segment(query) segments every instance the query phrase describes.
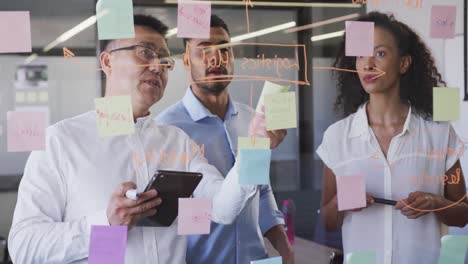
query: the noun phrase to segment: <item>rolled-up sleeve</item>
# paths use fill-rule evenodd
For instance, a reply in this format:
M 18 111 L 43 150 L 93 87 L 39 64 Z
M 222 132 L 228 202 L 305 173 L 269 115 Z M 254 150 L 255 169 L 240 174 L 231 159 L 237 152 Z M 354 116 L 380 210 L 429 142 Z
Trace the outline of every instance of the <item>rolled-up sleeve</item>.
M 88 253 L 90 233 L 90 226 L 94 224 L 108 224 L 105 210 L 73 221 L 64 222 L 63 218 L 67 199 L 67 195 L 65 179 L 60 168 L 59 161 L 61 157 L 58 139 L 53 136 L 53 132 L 48 129 L 46 144 L 46 151 L 33 151 L 28 159 L 18 192 L 18 197 L 8 241 L 10 254 L 14 263 L 26 264 L 31 263 L 70 263 L 87 257 Z
M 447 151 L 445 163 L 445 169 L 446 171 L 450 170 L 453 166 L 464 154 L 467 148 L 466 143 L 467 142 L 463 142 L 457 134 L 452 125 L 449 125 L 448 141 L 447 146 Z
M 262 234 L 264 234 L 268 231 L 273 227 L 279 225 L 284 225 L 284 217 L 281 211 L 279 211 L 270 185 L 263 185 L 260 187 L 259 218 L 259 224 Z

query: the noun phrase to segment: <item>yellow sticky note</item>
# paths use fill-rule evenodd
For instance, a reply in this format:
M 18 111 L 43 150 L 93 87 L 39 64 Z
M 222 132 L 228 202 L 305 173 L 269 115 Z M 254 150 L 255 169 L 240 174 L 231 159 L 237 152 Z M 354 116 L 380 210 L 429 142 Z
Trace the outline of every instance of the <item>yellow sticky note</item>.
M 433 121 L 449 121 L 456 120 L 460 119 L 460 93 L 458 88 L 434 87 L 433 90 Z
M 25 101 L 26 96 L 25 92 L 16 92 L 16 96 L 15 97 L 16 103 L 24 103 Z
M 30 103 L 33 103 L 37 102 L 37 92 L 27 92 L 26 97 L 26 101 Z
M 43 92 L 39 92 L 39 102 L 48 102 L 48 92 L 44 91 Z
M 114 97 L 95 98 L 95 104 L 97 116 L 97 124 L 98 134 L 103 137 L 108 136 L 126 135 L 134 133 L 134 127 L 133 114 L 130 96 L 112 96 Z
M 265 138 L 255 137 L 257 138 L 251 137 L 239 137 L 238 140 L 238 149 L 269 149 L 270 147 L 270 140 L 269 138 Z
M 270 94 L 265 96 L 265 108 L 266 128 L 268 131 L 282 129 L 293 128 L 297 128 L 297 120 L 296 97 L 296 92 L 286 92 L 284 93 Z
M 257 104 L 256 111 L 262 113 L 263 113 L 262 108 L 264 105 L 264 99 L 266 95 L 271 94 L 286 92 L 289 90 L 289 86 L 283 86 L 267 81 L 265 81 L 259 100 Z

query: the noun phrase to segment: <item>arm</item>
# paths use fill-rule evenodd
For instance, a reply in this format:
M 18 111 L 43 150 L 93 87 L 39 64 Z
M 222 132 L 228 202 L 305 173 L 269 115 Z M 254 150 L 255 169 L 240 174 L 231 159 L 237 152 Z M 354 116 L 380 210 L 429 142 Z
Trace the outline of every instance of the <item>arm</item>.
M 86 258 L 88 253 L 91 224 L 108 224 L 105 210 L 67 222 L 63 221 L 66 204 L 66 198 L 67 194 L 65 181 L 58 168 L 57 161 L 59 157 L 58 146 L 51 143 L 49 138 L 46 151 L 38 151 L 32 152 L 27 162 L 24 175 L 19 188 L 18 197 L 13 219 L 12 227 L 9 234 L 9 249 L 13 262 L 25 264 L 32 263 L 67 263 Z
M 277 225 L 269 229 L 265 234 L 265 235 L 269 241 L 270 241 L 273 246 L 279 253 L 282 257 L 283 263 L 286 264 L 290 264 L 294 263 L 294 252 L 292 247 L 289 241 L 285 231 L 283 225 Z
M 271 187 L 268 185 L 264 185 L 260 188 L 259 215 L 259 225 L 261 230 L 265 237 L 270 241 L 273 246 L 279 253 L 283 258 L 283 263 L 288 264 L 293 263 L 294 257 L 294 252 L 292 247 L 289 242 L 288 238 L 283 226 L 284 224 L 284 218 L 282 213 L 278 210 L 274 196 Z
M 328 231 L 331 231 L 341 227 L 343 220 L 344 216 L 344 212 L 338 210 L 336 183 L 335 176 L 331 169 L 324 165 L 322 195 L 320 213 L 320 215 L 325 226 Z
M 208 163 L 203 157 L 198 147 L 194 148 L 193 145 L 190 149 L 196 149 L 195 153 L 189 162 L 189 170 L 203 173 L 203 178 L 193 194 L 194 197 L 200 197 L 212 199 L 212 210 L 211 215 L 212 221 L 222 224 L 232 224 L 244 207 L 256 193 L 258 189 L 257 185 L 239 185 L 239 176 L 237 172 L 237 161 L 234 165 L 225 178 L 223 178 L 216 168 Z M 189 140 L 190 144 L 195 144 L 193 141 Z

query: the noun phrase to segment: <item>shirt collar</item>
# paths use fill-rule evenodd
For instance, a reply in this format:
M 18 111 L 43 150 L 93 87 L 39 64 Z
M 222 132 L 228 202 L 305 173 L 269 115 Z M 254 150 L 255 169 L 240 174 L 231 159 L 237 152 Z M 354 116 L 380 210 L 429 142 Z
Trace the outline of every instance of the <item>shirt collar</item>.
M 348 135 L 349 138 L 363 136 L 367 139 L 370 139 L 370 134 L 367 114 L 366 110 L 367 102 L 363 103 L 358 109 L 352 122 L 350 131 Z M 402 131 L 399 135 L 403 135 L 407 132 L 414 132 L 415 128 L 415 121 L 412 117 L 412 109 L 410 104 L 408 112 Z
M 193 92 L 189 86 L 186 92 L 182 101 L 184 106 L 194 122 L 196 122 L 202 119 L 208 117 L 218 117 L 211 113 L 199 100 L 193 93 Z M 225 120 L 229 119 L 231 116 L 239 114 L 236 107 L 233 103 L 229 97 L 228 102 L 228 111 L 227 109 Z

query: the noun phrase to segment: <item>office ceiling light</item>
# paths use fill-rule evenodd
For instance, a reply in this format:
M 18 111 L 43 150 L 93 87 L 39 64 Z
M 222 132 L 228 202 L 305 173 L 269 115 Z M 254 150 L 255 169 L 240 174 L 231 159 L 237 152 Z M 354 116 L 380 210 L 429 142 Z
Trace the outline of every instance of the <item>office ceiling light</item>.
M 166 38 L 169 38 L 177 34 L 178 30 L 177 28 L 173 28 L 173 29 L 168 30 L 166 34 Z
M 286 30 L 286 33 L 290 33 L 304 30 L 311 29 L 317 27 L 326 25 L 342 21 L 350 20 L 358 17 L 360 15 L 357 13 L 353 13 L 353 14 L 342 16 L 331 19 L 326 20 L 312 23 L 307 25 L 297 27 Z
M 333 38 L 339 37 L 344 35 L 345 31 L 346 30 L 341 30 L 343 31 L 340 31 L 324 34 L 311 37 L 311 41 L 314 42 L 323 40 Z
M 91 16 L 74 27 L 62 34 L 56 39 L 45 47 L 44 46 L 43 52 L 47 52 L 59 44 L 64 42 L 68 40 L 85 29 L 95 24 L 97 20 L 96 16 Z
M 258 6 L 281 7 L 316 7 L 339 8 L 359 8 L 363 5 L 359 4 L 345 3 L 313 3 L 291 2 L 253 2 L 254 6 Z M 242 1 L 221 1 L 210 1 L 212 5 L 219 5 L 240 6 L 245 6 L 245 3 Z M 177 4 L 179 0 L 165 0 L 165 4 Z
M 30 63 L 38 57 L 39 56 L 35 53 L 32 54 L 25 59 L 24 64 L 28 64 Z
M 286 23 L 271 27 L 241 35 L 231 38 L 231 42 L 238 42 L 260 36 L 287 29 L 296 26 L 296 22 L 295 21 L 291 21 L 291 22 Z

